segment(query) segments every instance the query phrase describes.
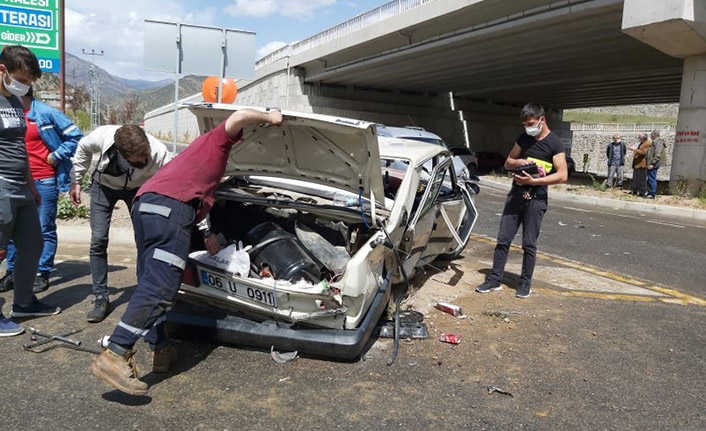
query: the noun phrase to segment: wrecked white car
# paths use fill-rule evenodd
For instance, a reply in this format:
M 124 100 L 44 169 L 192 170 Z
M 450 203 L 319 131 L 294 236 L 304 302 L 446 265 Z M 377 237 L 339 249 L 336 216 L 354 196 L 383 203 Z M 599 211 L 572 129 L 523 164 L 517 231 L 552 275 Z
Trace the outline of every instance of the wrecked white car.
M 190 255 L 179 297 L 180 301 L 168 315 L 168 329 L 174 334 L 190 333 L 200 338 L 212 336 L 223 342 L 346 359 L 358 358 L 390 299 L 391 284 L 400 280 L 403 272 L 411 276 L 415 268 L 438 258 L 456 258 L 464 249 L 477 216 L 474 201 L 477 185 L 457 180 L 449 151 L 441 146 L 394 138 L 377 137 L 375 124 L 349 119 L 283 111 L 283 127 L 255 127 L 244 130 L 243 141 L 232 149 L 225 179 L 220 186 L 211 216 L 212 227 L 229 246 L 216 257 L 197 249 Z M 202 134 L 212 129 L 238 108 L 232 105 L 199 105 L 190 107 L 197 116 Z M 193 241 L 195 247 L 203 241 Z

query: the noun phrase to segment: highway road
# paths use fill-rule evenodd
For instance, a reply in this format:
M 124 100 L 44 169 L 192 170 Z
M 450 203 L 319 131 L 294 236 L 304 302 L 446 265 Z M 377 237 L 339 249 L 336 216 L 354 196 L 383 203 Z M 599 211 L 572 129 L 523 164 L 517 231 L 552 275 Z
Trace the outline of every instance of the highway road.
M 661 286 L 677 289 L 685 293 L 706 297 L 703 272 L 706 255 L 706 226 L 679 219 L 673 219 L 647 214 L 620 212 L 583 207 L 576 203 L 566 204 L 552 198 L 550 190 L 549 209 L 546 213 L 538 243 L 539 251 L 625 276 L 653 282 Z M 476 202 L 480 216 L 473 233 L 496 239 L 506 191 L 483 186 Z M 521 246 L 521 229 L 513 243 Z

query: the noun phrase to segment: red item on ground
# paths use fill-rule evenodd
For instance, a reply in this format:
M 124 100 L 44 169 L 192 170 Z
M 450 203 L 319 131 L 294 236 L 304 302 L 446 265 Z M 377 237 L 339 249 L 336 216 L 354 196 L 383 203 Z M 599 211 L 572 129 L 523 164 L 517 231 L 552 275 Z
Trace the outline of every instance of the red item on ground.
M 459 317 L 463 315 L 461 307 L 450 303 L 439 302 L 434 305 L 434 307 L 455 317 Z
M 34 180 L 50 178 L 55 176 L 55 168 L 47 162 L 47 157 L 50 153 L 49 149 L 42 140 L 39 134 L 37 124 L 26 117 L 27 112 L 25 112 L 25 118 L 27 126 L 27 130 L 25 136 L 26 146 L 31 173 Z
M 455 334 L 446 333 L 442 333 L 440 336 L 439 341 L 444 342 L 451 344 L 459 344 L 461 340 L 459 335 Z

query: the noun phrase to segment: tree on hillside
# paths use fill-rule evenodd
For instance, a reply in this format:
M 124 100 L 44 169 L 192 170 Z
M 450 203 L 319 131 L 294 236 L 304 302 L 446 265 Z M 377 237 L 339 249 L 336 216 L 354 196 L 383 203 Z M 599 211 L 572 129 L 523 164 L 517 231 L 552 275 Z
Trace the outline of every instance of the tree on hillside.
M 76 86 L 68 86 L 66 87 L 71 108 L 74 116 L 76 116 L 76 111 L 79 110 L 85 111 L 87 112 L 90 108 L 90 97 L 83 85 L 78 85 Z
M 129 124 L 134 122 L 138 107 L 139 102 L 137 93 L 126 98 L 120 108 L 120 115 L 122 124 Z

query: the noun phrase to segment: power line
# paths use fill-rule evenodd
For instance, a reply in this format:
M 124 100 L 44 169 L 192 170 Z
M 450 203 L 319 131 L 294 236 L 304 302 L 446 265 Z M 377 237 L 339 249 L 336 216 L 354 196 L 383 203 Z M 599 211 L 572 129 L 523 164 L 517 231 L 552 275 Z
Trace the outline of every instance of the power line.
M 89 52 L 82 48 L 83 55 L 91 56 L 91 66 L 89 70 L 89 74 L 91 82 L 90 97 L 90 113 L 91 129 L 93 130 L 100 126 L 100 108 L 101 104 L 100 99 L 100 83 L 99 74 L 95 66 L 94 60 L 96 56 L 103 56 L 104 54 L 103 50 L 97 52 L 93 49 Z

